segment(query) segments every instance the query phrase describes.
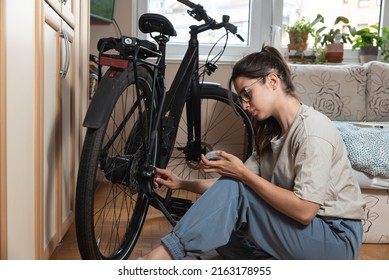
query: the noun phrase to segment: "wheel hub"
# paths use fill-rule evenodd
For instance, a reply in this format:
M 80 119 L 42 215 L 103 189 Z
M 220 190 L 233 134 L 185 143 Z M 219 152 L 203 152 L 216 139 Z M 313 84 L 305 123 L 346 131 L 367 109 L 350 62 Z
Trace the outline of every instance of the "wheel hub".
M 112 157 L 108 157 L 104 165 L 104 171 L 106 179 L 115 184 L 121 184 L 127 186 L 132 194 L 136 194 L 139 190 L 139 186 L 138 180 L 139 174 L 139 169 L 141 158 L 139 155 L 139 151 L 135 154 L 125 155 L 117 155 Z
M 128 171 L 131 167 L 133 162 L 134 156 L 132 155 L 124 155 L 126 156 L 116 155 L 118 156 L 110 157 L 108 158 L 104 166 L 104 170 L 106 179 L 107 179 L 113 183 L 124 184 L 126 185 L 128 180 Z
M 199 170 L 201 169 L 199 163 L 199 161 L 195 161 L 187 159 L 186 162 L 187 166 L 192 169 L 195 170 Z M 201 143 L 203 147 L 203 152 L 204 154 L 210 151 L 213 151 L 213 146 L 211 144 L 204 142 Z

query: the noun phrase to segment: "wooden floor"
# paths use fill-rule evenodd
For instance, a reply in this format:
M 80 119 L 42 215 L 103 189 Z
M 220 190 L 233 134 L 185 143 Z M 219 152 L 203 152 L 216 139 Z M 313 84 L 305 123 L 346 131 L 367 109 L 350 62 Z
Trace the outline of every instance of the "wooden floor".
M 160 244 L 160 238 L 171 231 L 171 226 L 163 216 L 159 212 L 152 208 L 150 208 L 147 219 L 144 225 L 141 236 L 130 258 L 131 259 L 135 259 L 143 255 L 159 244 Z M 64 237 L 63 242 L 61 242 L 54 252 L 51 257 L 52 260 L 80 260 L 80 255 L 78 250 L 74 224 L 72 226 Z M 389 244 L 363 244 L 359 257 L 360 260 L 389 260 Z
M 164 218 L 160 212 L 156 210 L 151 206 L 148 212 L 147 218 L 144 224 L 141 235 L 129 259 L 135 259 L 146 254 L 159 244 L 162 237 L 170 232 L 172 228 L 168 221 Z M 50 259 L 55 260 L 76 260 L 81 259 L 78 251 L 77 242 L 74 223 L 65 236 L 63 240 L 56 249 L 52 255 Z

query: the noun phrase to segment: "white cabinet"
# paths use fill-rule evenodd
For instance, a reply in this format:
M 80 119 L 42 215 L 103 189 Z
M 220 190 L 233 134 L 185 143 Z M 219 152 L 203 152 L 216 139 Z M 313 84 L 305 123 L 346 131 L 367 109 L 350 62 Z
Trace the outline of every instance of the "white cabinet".
M 43 143 L 42 165 L 43 187 L 43 225 L 44 233 L 42 241 L 46 251 L 51 252 L 68 228 L 74 216 L 75 164 L 75 147 L 78 143 L 75 138 L 75 117 L 77 110 L 75 106 L 75 94 L 74 81 L 75 77 L 74 64 L 74 31 L 54 9 L 46 3 L 44 4 L 43 46 L 42 50 L 43 58 L 43 89 L 41 98 L 43 102 L 43 116 L 41 120 Z
M 1 74 L 7 80 L 7 86 L 2 95 L 6 95 L 7 105 L 4 109 L 6 117 L 6 138 L 0 138 L 1 144 L 6 146 L 7 157 L 0 157 L 1 172 L 5 170 L 6 186 L 1 188 L 1 196 L 6 196 L 5 203 L 0 204 L 0 215 L 6 217 L 1 229 L 1 244 L 1 258 L 14 259 L 48 259 L 74 220 L 74 205 L 76 178 L 82 141 L 82 118 L 86 109 L 89 42 L 89 1 L 71 0 L 51 0 L 31 1 L 13 0 L 0 0 L 6 2 L 6 34 L 7 44 L 4 48 L 7 53 L 6 74 Z M 13 47 L 20 48 L 24 53 L 17 52 Z M 21 27 L 15 29 L 16 23 Z

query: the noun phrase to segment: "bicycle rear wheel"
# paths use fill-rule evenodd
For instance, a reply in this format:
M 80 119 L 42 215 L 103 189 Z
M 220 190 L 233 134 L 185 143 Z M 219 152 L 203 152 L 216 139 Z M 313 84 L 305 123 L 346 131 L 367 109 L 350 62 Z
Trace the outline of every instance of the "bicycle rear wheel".
M 241 107 L 237 100 L 234 100 L 234 106 L 231 106 L 227 91 L 222 88 L 208 88 L 202 90 L 200 97 L 202 118 L 201 129 L 202 133 L 201 140 L 205 152 L 218 150 L 222 150 L 235 155 L 244 161 L 252 154 L 253 148 L 253 131 L 250 118 Z M 186 160 L 184 151 L 181 148 L 185 146 L 187 142 L 187 127 L 186 114 L 182 113 L 175 144 L 167 167 L 180 177 L 184 179 L 199 179 L 218 178 L 219 174 L 209 174 L 203 172 L 199 166 L 199 162 Z M 170 213 L 178 219 L 184 214 L 194 201 L 198 199 L 200 195 L 181 190 L 173 190 L 161 189 L 158 194 L 165 199 L 165 203 Z
M 135 80 L 132 72 L 130 72 L 113 85 L 109 87 L 104 84 L 104 78 L 97 89 L 96 96 L 101 89 L 108 98 L 117 98 L 109 116 L 99 128 L 88 128 L 84 142 L 78 174 L 76 196 L 76 230 L 79 249 L 82 259 L 125 259 L 129 256 L 137 241 L 145 219 L 149 205 L 148 200 L 142 190 L 139 180 L 139 171 L 144 163 L 147 148 L 145 144 L 148 140 L 148 120 L 149 114 L 152 78 L 145 68 L 138 68 L 140 99 L 137 99 Z

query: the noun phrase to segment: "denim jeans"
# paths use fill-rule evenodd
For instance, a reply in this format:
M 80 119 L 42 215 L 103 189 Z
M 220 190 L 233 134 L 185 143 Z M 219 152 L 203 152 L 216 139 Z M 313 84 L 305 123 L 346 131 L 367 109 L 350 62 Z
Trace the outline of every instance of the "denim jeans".
M 274 209 L 264 201 L 248 187 L 239 181 L 229 178 L 221 177 L 189 210 L 173 229 L 171 233 L 164 237 L 162 241 L 171 253 L 174 259 L 181 259 L 187 256 L 197 256 L 214 249 L 218 249 L 219 253 L 226 258 L 233 259 L 259 259 L 263 258 L 280 259 L 357 259 L 362 241 L 362 225 L 360 220 L 338 219 L 324 219 L 318 216 L 308 225 L 303 225 Z

